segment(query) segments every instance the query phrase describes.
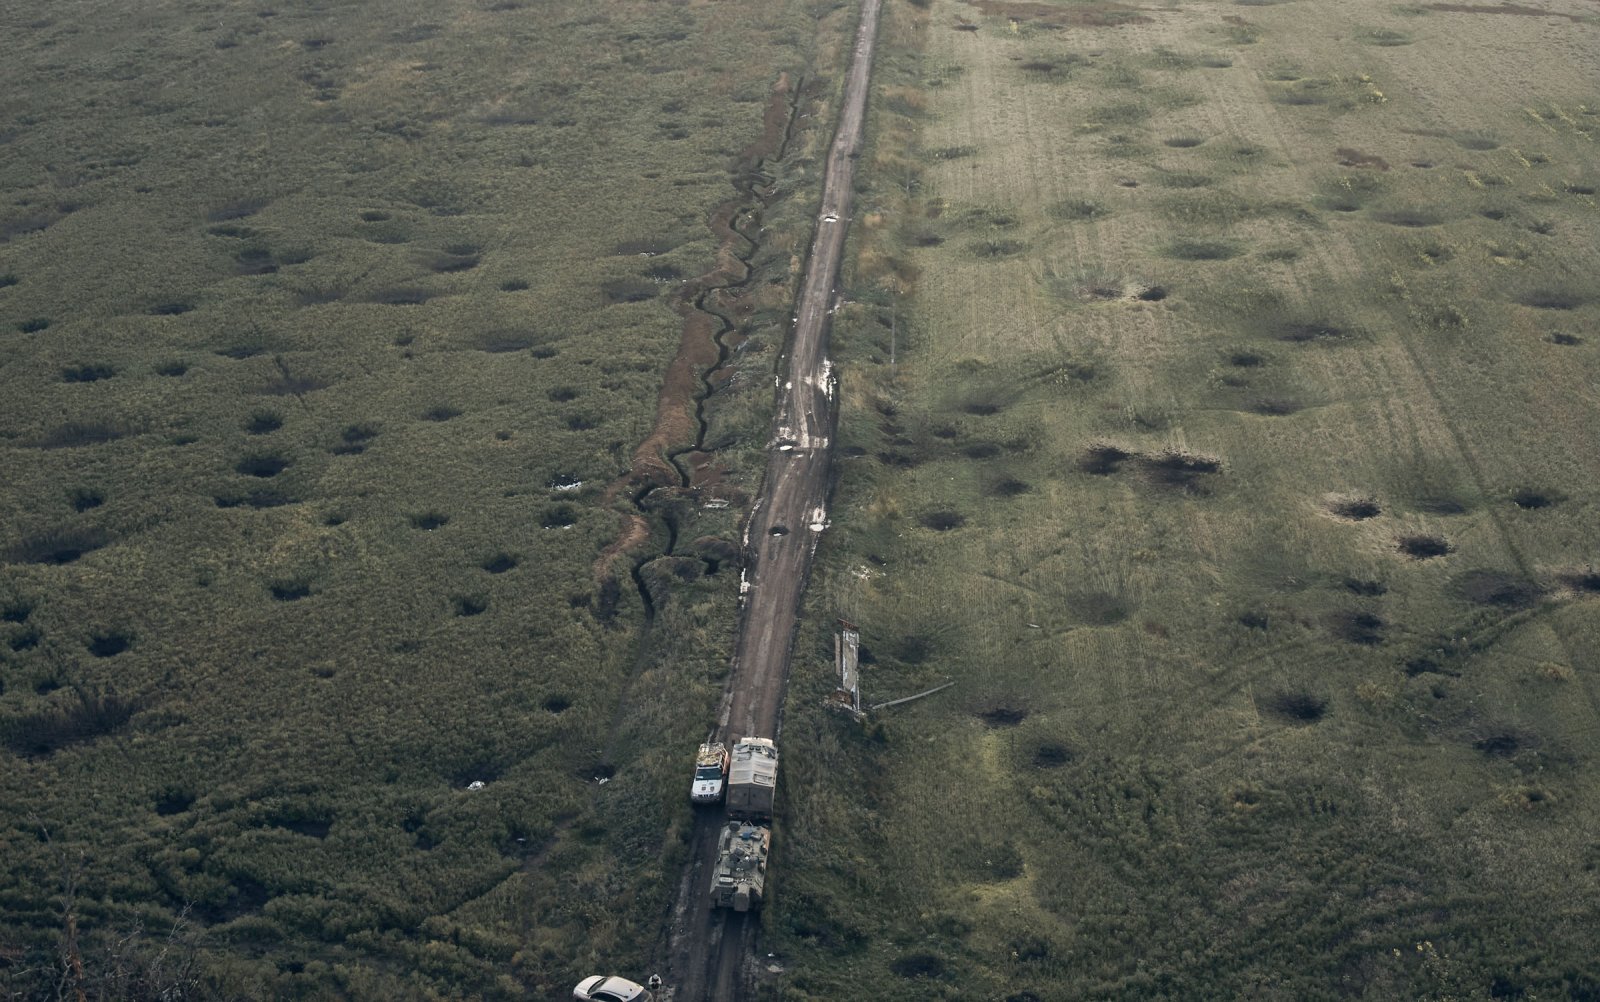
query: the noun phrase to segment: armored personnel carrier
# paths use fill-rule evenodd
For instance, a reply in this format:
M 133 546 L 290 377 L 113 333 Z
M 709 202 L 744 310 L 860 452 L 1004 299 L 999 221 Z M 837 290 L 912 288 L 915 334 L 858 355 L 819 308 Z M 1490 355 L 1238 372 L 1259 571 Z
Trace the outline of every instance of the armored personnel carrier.
M 711 888 L 712 907 L 732 908 L 735 912 L 746 912 L 759 908 L 763 899 L 765 874 L 770 847 L 770 831 L 766 826 L 747 822 L 731 821 L 724 827 L 719 840 L 718 855 Z

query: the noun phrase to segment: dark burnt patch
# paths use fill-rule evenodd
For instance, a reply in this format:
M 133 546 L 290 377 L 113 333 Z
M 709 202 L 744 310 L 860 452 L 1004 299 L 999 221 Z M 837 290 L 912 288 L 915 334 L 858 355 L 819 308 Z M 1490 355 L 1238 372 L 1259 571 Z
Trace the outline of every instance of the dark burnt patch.
M 958 512 L 947 510 L 939 510 L 926 513 L 919 517 L 919 523 L 929 529 L 942 532 L 962 528 L 966 523 L 966 517 Z
M 1001 706 L 982 711 L 976 715 L 988 726 L 992 728 L 1006 728 L 1018 726 L 1029 715 L 1027 710 Z
M 1537 746 L 1537 739 L 1530 733 L 1520 728 L 1507 725 L 1484 727 L 1472 738 L 1472 746 L 1486 757 L 1508 759 L 1516 756 L 1521 752 Z
M 475 617 L 486 611 L 488 607 L 488 599 L 481 596 L 465 595 L 459 595 L 452 598 L 452 608 L 455 615 L 459 617 Z
M 1369 497 L 1336 498 L 1327 504 L 1326 510 L 1335 517 L 1350 521 L 1364 521 L 1382 515 L 1382 508 L 1375 499 Z
M 1249 410 L 1257 414 L 1265 416 L 1287 416 L 1295 413 L 1302 409 L 1303 405 L 1291 398 L 1283 397 L 1263 397 L 1252 401 L 1249 405 Z
M 120 654 L 131 648 L 134 638 L 131 633 L 119 630 L 109 630 L 92 634 L 85 646 L 87 651 L 95 658 L 109 658 Z
M 1091 626 L 1110 626 L 1127 620 L 1134 612 L 1134 604 L 1122 596 L 1102 591 L 1082 591 L 1066 595 L 1067 605 L 1077 620 Z
M 1172 451 L 1168 451 L 1157 456 L 1140 458 L 1141 467 L 1150 482 L 1161 488 L 1187 494 L 1199 494 L 1205 492 L 1207 479 L 1222 471 L 1220 460 L 1210 457 Z
M 5 562 L 51 565 L 63 565 L 75 562 L 85 555 L 109 544 L 110 538 L 98 530 L 65 529 L 46 532 L 24 538 L 6 550 L 3 557 Z
M 1441 557 L 1453 552 L 1453 548 L 1444 538 L 1432 535 L 1419 534 L 1397 538 L 1397 547 L 1401 553 L 1415 560 L 1420 560 Z
M 1247 610 L 1236 617 L 1236 621 L 1239 625 L 1252 630 L 1264 631 L 1270 628 L 1270 615 L 1263 610 Z
M 1455 589 L 1460 596 L 1471 603 L 1509 610 L 1517 610 L 1529 608 L 1537 604 L 1543 594 L 1543 589 L 1536 583 L 1523 577 L 1505 572 L 1485 569 L 1470 570 L 1455 581 Z
M 1591 570 L 1564 574 L 1559 577 L 1560 582 L 1567 587 L 1579 592 L 1594 593 L 1600 592 L 1600 573 Z
M 268 586 L 269 593 L 275 601 L 286 602 L 291 602 L 300 600 L 310 596 L 312 592 L 310 583 L 302 579 L 285 579 L 272 582 Z
M 1047 742 L 1038 746 L 1032 757 L 1032 766 L 1037 769 L 1053 769 L 1062 767 L 1073 761 L 1076 756 L 1072 749 L 1061 743 Z
M 1552 492 L 1540 491 L 1529 488 L 1523 488 L 1514 492 L 1511 497 L 1512 503 L 1524 510 L 1540 510 L 1551 507 L 1563 499 Z
M 996 481 L 987 488 L 986 493 L 993 497 L 1004 498 L 1014 498 L 1030 492 L 1032 489 L 1031 485 L 1024 481 L 1014 478 L 1008 477 Z
M 1345 590 L 1355 595 L 1363 597 L 1378 597 L 1388 593 L 1388 586 L 1380 581 L 1352 578 L 1345 578 L 1342 583 Z
M 1340 147 L 1335 152 L 1336 162 L 1342 166 L 1359 168 L 1370 167 L 1383 171 L 1391 169 L 1389 163 L 1382 157 L 1363 153 L 1356 149 L 1348 147 Z
M 989 459 L 1000 455 L 1002 450 L 999 445 L 989 442 L 978 442 L 966 447 L 963 452 L 968 458 L 977 459 Z
M 275 454 L 254 454 L 242 458 L 234 467 L 238 474 L 265 479 L 277 476 L 289 467 L 290 462 L 286 457 Z
M 1576 346 L 1583 343 L 1583 339 L 1579 336 L 1563 332 L 1555 332 L 1550 335 L 1549 339 L 1551 343 L 1563 346 Z
M 1544 310 L 1567 311 L 1579 308 L 1587 302 L 1588 298 L 1584 293 L 1574 289 L 1542 288 L 1529 291 L 1519 296 L 1516 301 L 1527 307 Z
M 1124 462 L 1134 458 L 1134 454 L 1121 449 L 1113 445 L 1101 443 L 1090 447 L 1086 452 L 1079 465 L 1081 470 L 1092 475 L 1107 476 L 1117 473 Z
M 434 531 L 449 523 L 450 515 L 437 511 L 427 511 L 419 513 L 415 513 L 409 516 L 409 522 L 415 528 L 425 531 Z
M 1285 691 L 1272 696 L 1267 703 L 1267 709 L 1294 724 L 1303 725 L 1313 724 L 1325 718 L 1328 708 L 1328 702 L 1324 697 L 1305 691 Z
M 117 370 L 113 366 L 100 364 L 86 364 L 66 367 L 61 370 L 61 378 L 64 383 L 91 383 L 111 378 L 117 374 Z
M 1339 611 L 1329 615 L 1328 622 L 1330 630 L 1336 637 L 1349 643 L 1366 646 L 1375 646 L 1383 643 L 1386 623 L 1382 618 L 1373 613 L 1364 611 Z
M 502 551 L 485 558 L 479 565 L 481 569 L 491 574 L 503 574 L 516 568 L 521 562 L 520 558 L 512 554 Z

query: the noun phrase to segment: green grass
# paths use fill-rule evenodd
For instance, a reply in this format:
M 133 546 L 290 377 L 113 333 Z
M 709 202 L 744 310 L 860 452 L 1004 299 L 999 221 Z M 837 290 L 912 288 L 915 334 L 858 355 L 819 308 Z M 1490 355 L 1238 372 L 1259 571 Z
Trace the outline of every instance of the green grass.
M 600 495 L 650 429 L 660 377 L 680 338 L 670 290 L 714 264 L 708 212 L 735 194 L 728 167 L 756 137 L 777 73 L 806 74 L 816 46 L 843 28 L 808 4 L 489 4 L 208 10 L 166 2 L 70 16 L 40 1 L 8 7 L 0 223 L 0 604 L 0 914 L 6 992 L 38 998 L 56 979 L 62 873 L 71 875 L 92 995 L 125 938 L 135 965 L 149 963 L 177 921 L 204 997 L 552 997 L 594 970 L 638 972 L 650 954 L 681 858 L 683 753 L 705 731 L 723 682 L 737 575 L 695 556 L 737 536 L 736 512 L 676 512 L 683 543 L 653 579 L 654 624 L 632 582 L 597 587 L 591 568 L 621 523 Z M 809 230 L 808 206 L 780 203 L 767 211 L 756 282 L 777 284 L 751 317 L 735 383 L 707 406 L 735 486 L 754 490 L 793 240 Z M 813 184 L 807 132 L 773 181 L 792 203 Z M 664 518 L 640 555 L 666 549 Z
M 1523 107 L 1577 107 L 1581 72 L 1552 77 L 1528 97 L 1514 68 L 1483 75 L 1470 130 L 1433 134 L 1427 122 L 1443 92 L 1409 90 L 1488 18 L 1432 19 L 1427 45 L 1374 45 L 1361 32 L 1386 10 L 1251 4 L 1260 32 L 1225 71 L 1186 75 L 1202 102 L 1163 102 L 1149 84 L 1079 79 L 1066 89 L 936 91 L 915 123 L 875 117 L 876 144 L 979 144 L 982 163 L 929 163 L 915 200 L 872 187 L 906 225 L 860 241 L 857 269 L 835 335 L 843 382 L 841 481 L 813 580 L 785 717 L 786 811 L 777 842 L 781 881 L 762 921 L 784 965 L 778 997 L 1089 998 L 1583 998 L 1600 989 L 1588 931 L 1596 921 L 1594 637 L 1592 436 L 1595 363 L 1592 206 L 1563 188 L 1589 169 L 1588 139 Z M 1061 39 L 983 34 L 985 49 L 939 27 L 966 5 L 934 3 L 925 43 L 934 63 L 961 47 L 970 79 L 1092 45 L 1115 67 L 1171 37 L 1139 25 Z M 833 682 L 830 625 L 840 615 L 861 626 L 868 703 L 957 682 L 953 688 L 854 725 L 820 707 Z M 873 289 L 881 261 L 902 259 L 918 280 L 896 303 L 897 366 Z M 1015 256 L 975 260 L 965 228 L 978 211 L 1005 216 Z M 1114 149 L 1081 127 L 1108 108 L 1128 108 Z M 1341 144 L 1387 157 L 1390 169 L 1339 164 Z

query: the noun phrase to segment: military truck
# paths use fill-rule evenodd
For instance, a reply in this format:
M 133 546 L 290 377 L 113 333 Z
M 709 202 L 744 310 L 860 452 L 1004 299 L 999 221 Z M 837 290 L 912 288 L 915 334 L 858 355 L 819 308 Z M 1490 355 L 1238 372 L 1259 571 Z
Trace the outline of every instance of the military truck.
M 739 820 L 768 820 L 772 819 L 778 757 L 774 742 L 767 738 L 746 738 L 734 743 L 727 784 L 727 810 L 730 817 Z
M 724 791 L 725 781 L 729 768 L 729 756 L 726 746 L 720 742 L 709 742 L 700 745 L 696 757 L 696 765 L 691 786 L 691 802 L 695 804 L 713 804 L 721 801 Z
M 747 912 L 760 907 L 763 898 L 765 874 L 770 847 L 770 829 L 764 825 L 731 820 L 720 834 L 717 861 L 712 880 L 711 897 L 712 908 L 731 908 L 737 912 Z

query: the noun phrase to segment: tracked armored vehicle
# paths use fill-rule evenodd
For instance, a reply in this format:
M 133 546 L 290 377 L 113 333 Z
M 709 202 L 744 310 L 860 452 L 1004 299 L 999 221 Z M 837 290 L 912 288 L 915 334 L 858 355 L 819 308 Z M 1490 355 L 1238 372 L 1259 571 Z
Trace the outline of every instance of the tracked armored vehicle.
M 719 840 L 718 855 L 711 888 L 712 908 L 730 908 L 737 912 L 746 912 L 759 908 L 763 900 L 765 875 L 770 846 L 770 829 L 764 825 L 734 821 L 725 826 Z

